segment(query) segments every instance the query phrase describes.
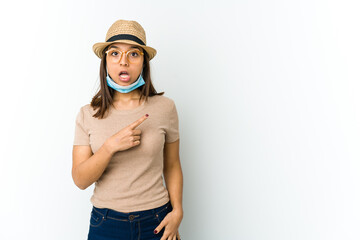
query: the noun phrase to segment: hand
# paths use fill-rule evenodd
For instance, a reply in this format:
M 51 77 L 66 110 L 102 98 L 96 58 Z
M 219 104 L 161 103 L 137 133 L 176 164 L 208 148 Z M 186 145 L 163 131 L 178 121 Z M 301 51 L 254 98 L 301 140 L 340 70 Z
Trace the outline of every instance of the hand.
M 141 130 L 139 129 L 134 129 L 137 127 L 144 121 L 148 118 L 149 114 L 147 114 L 142 117 L 121 130 L 106 140 L 106 147 L 112 154 L 118 151 L 123 151 L 140 144 L 140 138 Z
M 161 239 L 159 240 L 180 240 L 180 236 L 178 230 L 178 228 L 182 220 L 183 216 L 183 212 L 174 209 L 170 212 L 169 212 L 157 227 L 154 232 L 158 233 L 163 229 L 161 228 L 165 227 L 165 230 L 163 235 Z

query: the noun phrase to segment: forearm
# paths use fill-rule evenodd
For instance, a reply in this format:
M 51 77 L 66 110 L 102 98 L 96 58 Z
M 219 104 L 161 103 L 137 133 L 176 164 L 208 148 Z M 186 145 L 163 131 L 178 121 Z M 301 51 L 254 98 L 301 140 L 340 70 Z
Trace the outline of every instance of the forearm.
M 183 176 L 181 168 L 180 161 L 177 162 L 177 163 L 172 166 L 167 168 L 168 169 L 164 169 L 164 176 L 166 184 L 170 197 L 171 204 L 174 210 L 178 210 L 182 212 L 183 212 L 182 203 L 183 183 Z
M 113 154 L 113 153 L 109 151 L 106 145 L 106 143 L 104 143 L 89 159 L 83 162 L 74 170 L 76 174 L 74 174 L 76 179 L 77 185 L 80 188 L 84 190 L 100 178 L 102 174 L 106 168 Z

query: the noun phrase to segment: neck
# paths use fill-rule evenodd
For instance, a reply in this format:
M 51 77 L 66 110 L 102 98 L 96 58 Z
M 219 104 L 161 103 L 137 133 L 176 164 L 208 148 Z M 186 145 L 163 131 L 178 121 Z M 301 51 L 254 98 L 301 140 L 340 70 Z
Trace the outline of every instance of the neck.
M 115 91 L 113 99 L 114 102 L 119 102 L 117 101 L 125 102 L 129 102 L 133 100 L 138 100 L 140 97 L 140 91 L 138 89 L 134 89 L 133 91 L 127 93 L 123 93 L 116 91 Z

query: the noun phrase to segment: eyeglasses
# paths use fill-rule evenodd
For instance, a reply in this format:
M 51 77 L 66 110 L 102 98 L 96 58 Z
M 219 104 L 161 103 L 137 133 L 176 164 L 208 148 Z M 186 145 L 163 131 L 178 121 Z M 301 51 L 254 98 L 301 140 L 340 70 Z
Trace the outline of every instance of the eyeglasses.
M 110 49 L 105 52 L 110 62 L 115 63 L 119 63 L 123 54 L 124 53 L 128 62 L 135 64 L 140 62 L 142 58 L 142 57 L 140 56 L 145 54 L 138 49 L 132 49 L 124 52 L 116 49 L 112 49 L 114 48 Z

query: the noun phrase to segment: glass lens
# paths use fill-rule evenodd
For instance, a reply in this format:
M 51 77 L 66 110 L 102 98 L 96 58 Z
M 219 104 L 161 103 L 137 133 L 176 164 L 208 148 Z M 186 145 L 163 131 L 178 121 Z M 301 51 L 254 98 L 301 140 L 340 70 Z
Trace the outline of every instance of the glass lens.
M 133 49 L 126 52 L 127 61 L 131 63 L 137 63 L 141 61 L 141 51 L 137 49 Z M 122 55 L 122 52 L 116 49 L 111 49 L 107 51 L 107 55 L 110 61 L 114 63 L 119 63 L 120 59 Z
M 132 49 L 134 50 L 129 50 L 127 53 L 127 57 L 130 62 L 132 63 L 136 63 L 140 61 L 141 59 L 141 52 L 138 50 L 136 49 Z
M 107 55 L 110 61 L 114 63 L 115 63 L 119 62 L 120 58 L 122 54 L 122 53 L 115 49 L 112 49 L 108 51 Z

